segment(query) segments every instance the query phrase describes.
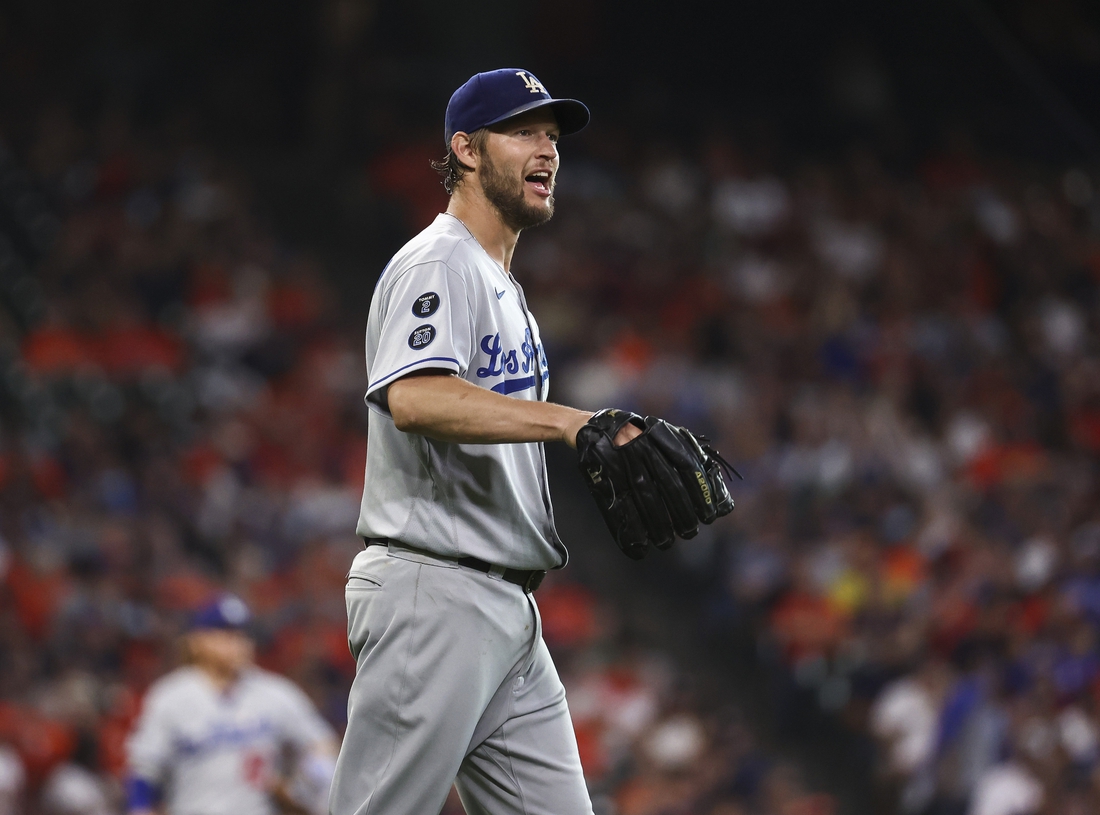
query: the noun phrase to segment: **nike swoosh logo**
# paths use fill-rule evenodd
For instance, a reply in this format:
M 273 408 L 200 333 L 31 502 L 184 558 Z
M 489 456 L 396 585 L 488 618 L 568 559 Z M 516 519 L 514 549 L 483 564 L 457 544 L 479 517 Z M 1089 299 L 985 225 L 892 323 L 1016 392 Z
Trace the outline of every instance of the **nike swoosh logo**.
M 494 291 L 496 291 L 496 295 L 498 300 L 502 298 L 506 292 L 506 290 L 498 291 L 497 292 L 494 287 Z

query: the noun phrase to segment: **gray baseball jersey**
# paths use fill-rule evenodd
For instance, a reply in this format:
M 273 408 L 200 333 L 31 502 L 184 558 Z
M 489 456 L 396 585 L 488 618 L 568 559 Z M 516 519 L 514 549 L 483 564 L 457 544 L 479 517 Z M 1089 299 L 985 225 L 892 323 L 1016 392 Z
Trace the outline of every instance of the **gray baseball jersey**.
M 284 746 L 303 752 L 313 745 L 336 737 L 304 693 L 288 679 L 256 668 L 248 671 L 226 692 L 222 694 L 200 669 L 185 666 L 156 681 L 147 694 L 139 720 L 126 745 L 130 773 L 161 787 L 169 815 L 270 815 L 275 811 L 266 791 L 278 771 Z
M 361 536 L 396 539 L 407 545 L 443 556 L 473 556 L 501 566 L 523 569 L 548 569 L 563 566 L 568 555 L 555 530 L 542 443 L 462 444 L 442 442 L 397 430 L 386 408 L 385 388 L 401 376 L 421 369 L 445 369 L 481 387 L 524 400 L 546 400 L 549 373 L 536 322 L 528 310 L 519 283 L 486 253 L 462 222 L 450 214 L 443 214 L 398 252 L 382 274 L 372 300 L 366 335 L 368 437 L 365 487 L 357 531 Z

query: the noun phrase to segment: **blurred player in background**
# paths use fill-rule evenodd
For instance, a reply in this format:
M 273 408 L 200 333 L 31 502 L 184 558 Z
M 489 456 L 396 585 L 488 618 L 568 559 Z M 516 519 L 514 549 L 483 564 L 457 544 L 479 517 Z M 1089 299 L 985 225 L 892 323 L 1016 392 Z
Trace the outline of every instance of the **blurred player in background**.
M 185 640 L 188 664 L 154 682 L 145 698 L 142 713 L 127 744 L 128 764 L 127 792 L 130 815 L 163 811 L 171 815 L 270 815 L 277 812 L 324 813 L 337 749 L 336 736 L 301 689 L 284 677 L 259 669 L 254 663 L 254 645 L 243 629 L 250 619 L 249 609 L 238 597 L 224 594 L 197 612 Z

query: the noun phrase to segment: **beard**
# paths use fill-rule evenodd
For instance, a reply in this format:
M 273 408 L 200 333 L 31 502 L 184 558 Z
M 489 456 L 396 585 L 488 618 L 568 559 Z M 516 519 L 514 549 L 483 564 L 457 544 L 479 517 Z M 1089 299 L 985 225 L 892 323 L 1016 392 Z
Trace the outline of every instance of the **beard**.
M 542 225 L 551 219 L 554 209 L 554 196 L 550 196 L 545 207 L 532 206 L 525 201 L 524 179 L 510 178 L 498 169 L 486 152 L 483 156 L 480 172 L 481 185 L 487 200 L 497 211 L 503 223 L 518 233 L 524 229 Z

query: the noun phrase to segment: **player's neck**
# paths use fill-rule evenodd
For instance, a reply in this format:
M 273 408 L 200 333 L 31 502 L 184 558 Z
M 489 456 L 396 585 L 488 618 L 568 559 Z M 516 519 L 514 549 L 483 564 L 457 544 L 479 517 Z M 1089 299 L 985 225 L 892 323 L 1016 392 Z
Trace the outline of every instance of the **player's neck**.
M 451 197 L 447 212 L 456 217 L 463 223 L 490 257 L 499 263 L 506 271 L 510 271 L 510 262 L 520 233 L 503 223 L 498 211 L 489 202 L 479 190 L 459 188 Z
M 229 688 L 233 686 L 240 677 L 241 672 L 218 665 L 202 663 L 196 665 L 217 689 L 219 693 L 225 693 Z

